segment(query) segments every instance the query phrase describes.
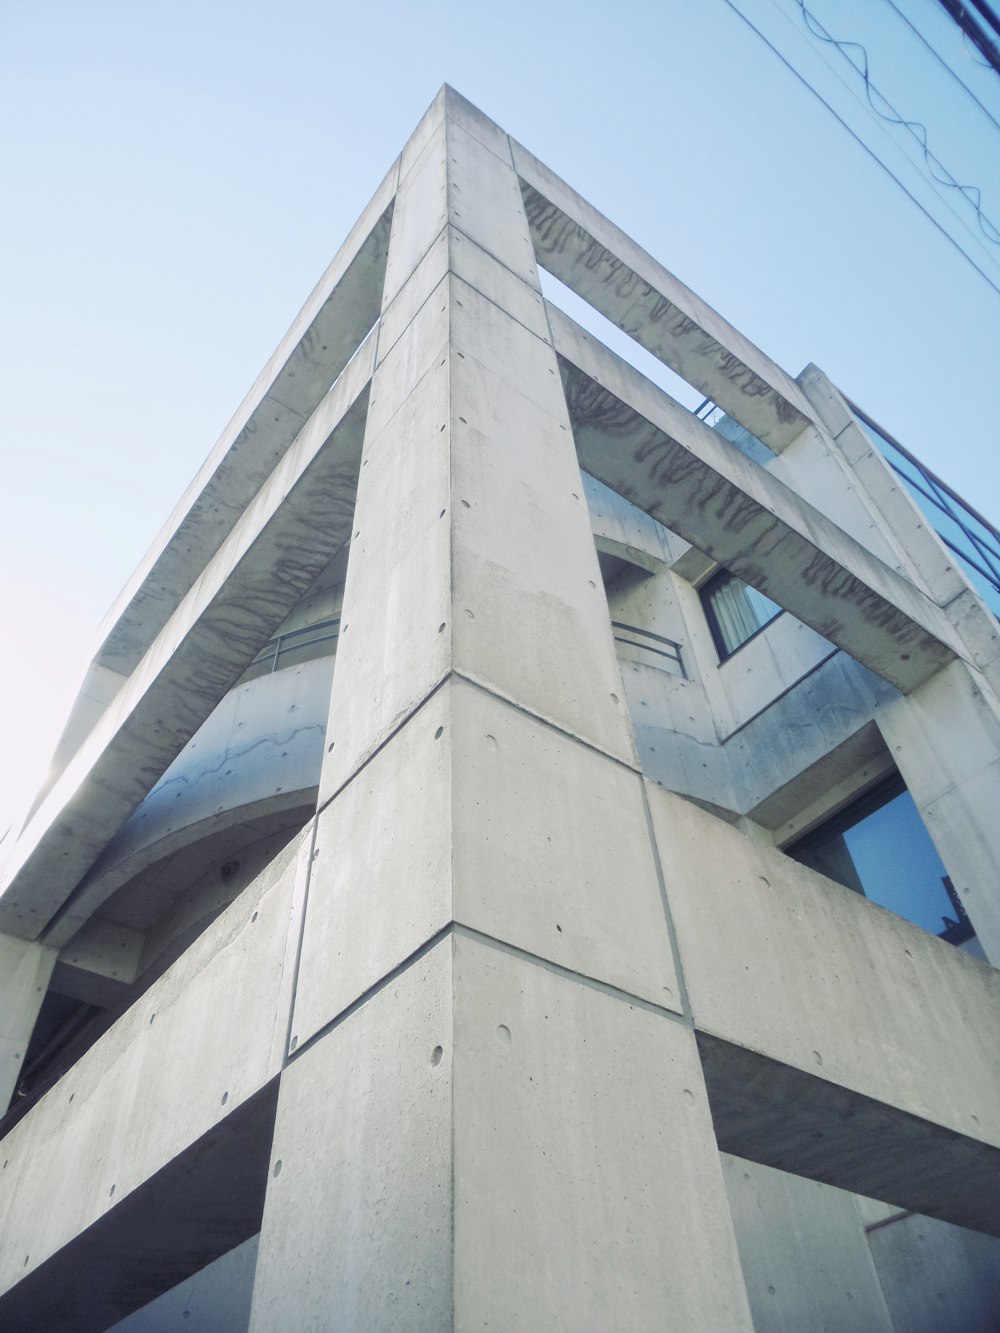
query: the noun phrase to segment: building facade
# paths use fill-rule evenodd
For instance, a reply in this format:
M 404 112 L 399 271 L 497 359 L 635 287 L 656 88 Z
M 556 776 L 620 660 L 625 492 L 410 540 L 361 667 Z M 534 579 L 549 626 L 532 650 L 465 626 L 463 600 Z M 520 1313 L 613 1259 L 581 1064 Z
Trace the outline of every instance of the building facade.
M 997 534 L 810 367 L 793 379 L 481 112 L 443 88 L 115 607 L 39 798 L 8 849 L 0 900 L 0 1325 L 9 1330 L 663 1330 L 987 1330 L 1000 1320 L 1000 874 L 1000 644 Z M 692 413 L 547 299 L 544 269 L 706 397 Z

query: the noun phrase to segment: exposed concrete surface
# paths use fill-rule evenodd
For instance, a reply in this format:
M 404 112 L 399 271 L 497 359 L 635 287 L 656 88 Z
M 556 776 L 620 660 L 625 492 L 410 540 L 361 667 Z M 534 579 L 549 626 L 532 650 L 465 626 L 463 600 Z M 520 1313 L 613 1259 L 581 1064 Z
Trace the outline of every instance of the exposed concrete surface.
M 107 1333 L 246 1333 L 248 1322 L 259 1238 L 255 1235 L 139 1310 L 114 1325 Z
M 960 662 L 908 697 L 888 701 L 878 710 L 878 725 L 973 923 L 988 958 L 1000 963 L 1000 846 L 997 839 L 997 813 L 1000 809 L 1000 704 L 993 692 Z
M 515 141 L 511 144 L 515 166 L 523 184 L 526 209 L 539 262 L 690 383 L 719 405 L 772 449 L 779 450 L 797 436 L 813 413 L 797 383 L 698 297 Z
M 94 1224 L 73 1234 L 59 1251 L 36 1267 L 22 1248 L 5 1257 L 11 1270 L 20 1267 L 28 1275 L 0 1296 L 0 1324 L 7 1333 L 99 1333 L 233 1249 L 259 1230 L 263 1208 L 268 1155 L 276 1103 L 276 1084 L 271 1084 L 171 1159 L 140 1187 L 106 1210 Z
M 868 1230 L 868 1241 L 893 1322 L 893 1328 L 903 1333 L 996 1333 L 1000 1308 L 1000 1240 L 914 1213 Z
M 988 967 L 679 799 L 649 785 L 649 798 L 685 980 L 702 1048 L 720 1146 L 731 1152 L 982 1230 L 1000 1233 L 1000 1103 L 995 1045 L 1000 1006 L 1000 976 Z
M 669 1010 L 680 1010 L 681 1002 L 638 774 L 464 681 L 447 681 L 319 816 L 292 1031 L 300 1045 L 453 920 Z
M 692 1033 L 667 1017 L 460 933 L 441 940 L 306 1049 L 283 1076 L 251 1329 L 429 1329 L 489 1327 L 655 1330 L 665 1326 L 725 1331 L 751 1327 Z
M 718 677 L 729 704 L 729 717 L 734 730 L 771 707 L 780 696 L 812 672 L 836 652 L 833 644 L 789 614 L 778 617 L 719 666 Z
M 379 362 L 373 383 L 329 732 L 337 747 L 324 766 L 321 801 L 328 799 L 453 667 L 625 760 L 635 758 L 610 635 L 587 508 L 552 347 L 525 324 L 538 291 L 527 227 L 512 167 L 462 129 L 445 124 L 433 133 L 418 132 L 421 150 L 403 176 L 390 246 L 388 293 L 410 319 Z M 463 235 L 463 273 L 490 275 L 488 297 L 451 270 L 430 290 L 422 268 L 440 272 L 441 256 L 434 244 L 445 226 Z M 462 183 L 466 172 L 489 204 L 466 206 Z
M 701 1073 L 690 1030 L 668 1017 L 459 934 L 454 941 L 455 1328 L 572 1329 L 576 1333 L 602 1333 L 611 1328 L 643 1333 L 669 1328 L 724 1333 L 751 1327 Z
M 173 964 L 46 1095 L 7 1120 L 0 1161 L 0 1323 L 78 1333 L 147 1302 L 183 1322 L 189 1292 L 219 1290 L 208 1264 L 257 1229 L 267 1188 L 253 1329 L 538 1327 L 726 1330 L 751 1327 L 716 1144 L 813 1180 L 748 1167 L 729 1183 L 757 1328 L 886 1327 L 854 1208 L 813 1181 L 831 1181 L 988 1231 L 1000 1231 L 1000 1085 L 996 1072 L 997 973 L 774 851 L 898 763 L 985 938 L 991 931 L 1000 711 L 987 685 L 1000 645 L 965 587 L 940 608 L 951 583 L 926 542 L 912 559 L 894 499 L 834 394 L 802 389 L 452 90 L 444 89 L 137 577 L 104 648 L 122 668 L 162 631 L 126 686 L 99 661 L 63 750 L 101 721 L 19 845 L 17 892 L 0 903 L 8 929 L 62 944 L 59 978 L 120 991 Z M 780 451 L 765 470 L 544 304 L 534 246 L 546 264 Z M 791 609 L 720 666 L 695 586 L 722 562 Z M 329 660 L 260 681 L 239 675 L 269 633 L 337 613 L 348 566 L 332 705 L 325 709 Z M 609 619 L 680 645 L 688 680 L 613 632 Z M 976 1243 L 953 1247 L 953 1272 L 989 1294 Z M 310 810 L 320 765 L 321 810 L 295 845 L 264 868 Z M 380 311 L 379 324 L 326 397 L 330 380 Z M 643 772 L 701 802 L 702 810 L 641 779 Z M 15 1043 L 38 1001 L 13 1009 Z
M 866 1333 L 910 1333 L 909 1325 L 891 1322 L 854 1197 L 828 1186 L 724 1153 L 720 1157 L 756 1333 L 843 1333 L 847 1330 L 862 1330 Z
M 759 843 L 677 797 L 647 783 L 653 821 L 691 1005 L 698 1029 L 879 1101 L 1000 1150 L 1000 1076 L 995 1055 L 1000 1013 L 1000 974 L 862 897 Z
M 870 727 L 879 705 L 898 697 L 893 688 L 843 654 L 836 654 L 770 704 L 768 709 L 725 738 L 724 747 L 730 763 L 739 774 L 745 808 L 772 828 L 780 825 L 884 748 Z M 851 740 L 866 729 L 867 743 L 850 746 Z M 846 747 L 842 762 L 831 758 Z M 814 767 L 820 770 L 812 777 L 807 776 Z
M 963 1136 L 836 1083 L 701 1032 L 698 1039 L 719 1148 L 766 1165 L 856 1192 L 872 1193 L 900 1208 L 923 1212 L 995 1236 L 1000 1235 L 1000 1150 L 968 1136 Z
M 0 933 L 0 1115 L 8 1107 L 19 1077 L 24 1057 L 57 955 L 55 950 Z
M 956 657 L 957 634 L 940 609 L 921 592 L 846 534 L 841 528 L 717 434 L 551 305 L 549 318 L 561 364 L 581 466 L 860 661 L 904 691 L 913 688 Z
M 45 942 L 58 947 L 67 943 L 83 920 L 144 869 L 183 848 L 237 822 L 314 802 L 319 780 L 334 658 L 326 657 L 262 677 L 229 691 L 111 841 L 75 893 L 72 911 L 61 915 L 45 934 Z
M 67 898 L 109 840 L 202 723 L 273 631 L 308 589 L 349 535 L 374 347 L 370 340 L 330 391 L 159 636 L 140 665 L 20 837 L 5 868 L 0 907 L 0 924 L 25 937 L 35 938 Z
M 398 167 L 394 164 L 310 296 L 165 526 L 106 619 L 107 637 L 100 656 L 104 665 L 126 672 L 133 670 L 203 568 L 214 555 L 260 487 L 266 481 L 377 320 Z
M 320 1333 L 331 1328 L 437 1333 L 452 1328 L 452 1122 L 453 1035 L 451 940 L 444 940 L 303 1052 L 282 1076 L 250 1324 L 253 1333 Z
M 19 1283 L 89 1228 L 256 1093 L 280 1069 L 291 997 L 292 970 L 286 967 L 286 934 L 290 928 L 301 862 L 308 862 L 309 844 L 301 840 L 281 856 L 4 1137 L 0 1151 L 5 1164 L 0 1177 L 0 1291 Z M 24 1199 L 59 1200 L 59 1206 L 26 1211 Z

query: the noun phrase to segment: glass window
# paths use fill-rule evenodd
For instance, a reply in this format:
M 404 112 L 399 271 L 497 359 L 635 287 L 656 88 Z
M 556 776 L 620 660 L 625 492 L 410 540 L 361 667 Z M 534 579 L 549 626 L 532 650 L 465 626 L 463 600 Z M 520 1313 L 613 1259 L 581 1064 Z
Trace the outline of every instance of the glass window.
M 894 775 L 864 795 L 817 829 L 784 850 L 790 856 L 951 943 L 959 944 L 971 938 L 974 932 L 913 801 L 899 776 Z
M 720 571 L 705 583 L 701 590 L 701 600 L 721 660 L 727 658 L 781 612 L 781 608 L 763 594 L 743 582 L 727 571 Z

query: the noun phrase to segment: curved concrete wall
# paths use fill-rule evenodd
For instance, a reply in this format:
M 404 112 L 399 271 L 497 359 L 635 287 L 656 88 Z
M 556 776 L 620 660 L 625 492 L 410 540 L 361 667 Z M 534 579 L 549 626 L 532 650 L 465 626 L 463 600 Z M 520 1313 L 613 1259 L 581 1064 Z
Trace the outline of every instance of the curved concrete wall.
M 230 691 L 113 839 L 89 878 L 86 891 L 95 897 L 95 907 L 149 865 L 231 824 L 306 804 L 315 797 L 322 757 L 334 661 L 332 655 L 268 674 Z

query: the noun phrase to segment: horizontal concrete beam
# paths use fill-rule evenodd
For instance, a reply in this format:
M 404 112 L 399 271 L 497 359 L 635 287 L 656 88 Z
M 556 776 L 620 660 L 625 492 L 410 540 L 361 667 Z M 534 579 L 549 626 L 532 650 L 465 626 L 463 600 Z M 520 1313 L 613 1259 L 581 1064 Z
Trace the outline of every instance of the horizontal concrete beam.
M 514 140 L 511 145 L 538 262 L 720 407 L 775 452 L 781 452 L 815 416 L 799 385 L 729 323 Z
M 277 1077 L 283 1064 L 302 909 L 312 846 L 310 829 L 277 856 L 170 967 L 25 1111 L 19 1104 L 3 1122 L 0 1261 L 0 1294 L 0 1328 L 79 1329 L 92 1327 L 72 1320 L 89 1295 L 101 1306 L 100 1287 L 107 1297 L 140 1304 L 257 1231 L 267 1174 Z M 29 1320 L 32 1299 L 46 1313 Z
M 217 550 L 379 317 L 398 165 L 388 173 L 183 496 L 107 616 L 96 660 L 114 670 L 129 675 L 212 556 Z
M 99 1333 L 254 1235 L 261 1226 L 278 1084 L 276 1080 L 235 1111 L 61 1249 L 0 1296 L 0 1324 L 7 1333 Z
M 996 1034 L 1000 1021 L 1000 974 L 985 964 L 647 781 L 650 811 L 694 1025 L 699 1041 L 720 1149 L 960 1224 L 1000 1235 L 1000 1070 L 996 1058 Z
M 115 833 L 350 535 L 376 339 L 369 338 L 315 412 L 228 538 L 159 635 L 125 687 L 20 836 L 11 853 L 0 889 L 0 928 L 27 938 L 37 938 Z
M 754 1161 L 995 1236 L 1000 1236 L 1000 1149 L 946 1129 L 830 1081 L 699 1032 L 698 1041 L 719 1149 Z
M 553 341 L 559 356 L 581 466 L 905 693 L 959 656 L 954 630 L 939 607 L 823 515 L 592 337 L 554 306 L 548 305 Z

